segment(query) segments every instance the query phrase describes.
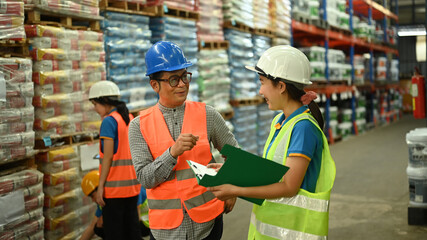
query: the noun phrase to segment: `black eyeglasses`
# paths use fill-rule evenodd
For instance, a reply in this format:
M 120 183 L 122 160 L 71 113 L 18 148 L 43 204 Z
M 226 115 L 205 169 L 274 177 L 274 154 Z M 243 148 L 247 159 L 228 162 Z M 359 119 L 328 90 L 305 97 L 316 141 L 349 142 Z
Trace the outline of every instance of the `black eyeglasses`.
M 178 86 L 180 79 L 182 80 L 184 84 L 187 84 L 191 82 L 192 78 L 192 73 L 190 72 L 184 72 L 181 76 L 175 75 L 170 76 L 169 79 L 155 79 L 158 81 L 168 81 L 171 87 L 175 87 Z

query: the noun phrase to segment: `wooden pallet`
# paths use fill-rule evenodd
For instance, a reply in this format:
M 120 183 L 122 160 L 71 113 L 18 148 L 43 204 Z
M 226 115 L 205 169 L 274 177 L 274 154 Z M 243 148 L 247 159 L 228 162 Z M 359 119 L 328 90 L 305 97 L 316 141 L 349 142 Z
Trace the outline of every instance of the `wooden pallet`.
M 158 16 L 162 10 L 162 6 L 149 6 L 141 5 L 140 3 L 136 3 L 124 1 L 106 0 L 101 0 L 99 4 L 100 9 L 103 11 L 109 11 L 122 13 L 139 15 L 150 16 Z
M 30 57 L 30 54 L 29 47 L 32 42 L 32 41 L 27 39 L 27 40 L 18 41 L 10 40 L 0 40 L 0 56 L 3 57 L 22 57 L 20 58 Z
M 39 150 L 39 152 L 44 152 L 53 150 L 61 148 L 65 146 L 70 146 L 81 145 L 89 143 L 93 143 L 97 138 L 99 133 L 97 132 L 78 132 L 70 134 L 65 134 L 58 136 L 46 137 L 41 139 L 36 137 L 35 142 L 35 146 L 34 148 Z
M 266 29 L 254 28 L 252 32 L 253 34 L 258 35 L 265 36 L 270 38 L 274 38 L 276 36 L 276 32 L 275 31 L 270 29 Z
M 165 4 L 164 6 L 160 6 L 160 11 L 158 13 L 156 16 L 161 17 L 174 17 L 184 19 L 197 21 L 200 19 L 200 15 L 199 13 L 195 11 L 191 11 L 183 9 L 172 7 L 167 7 Z M 159 7 L 159 6 L 155 6 L 158 7 Z
M 243 106 L 247 106 L 258 105 L 264 102 L 264 98 L 263 98 L 259 96 L 255 96 L 257 97 L 250 98 L 234 99 L 230 100 L 230 104 L 235 107 Z
M 50 10 L 35 8 L 31 10 L 25 11 L 26 24 L 37 24 L 68 28 L 70 29 L 85 30 L 100 31 L 100 21 L 104 18 L 100 17 L 95 17 L 91 18 L 74 15 L 73 16 L 69 15 L 67 16 L 57 12 Z
M 229 41 L 198 41 L 198 46 L 199 50 L 210 50 L 225 49 L 225 50 L 229 48 Z
M 229 120 L 233 118 L 234 114 L 234 113 L 233 109 L 228 110 L 230 111 L 226 111 L 220 112 L 220 113 L 225 120 Z
M 340 28 L 335 26 L 329 25 L 329 29 L 333 31 L 341 33 L 347 35 L 351 35 L 351 31 L 349 30 Z
M 0 165 L 2 170 L 0 172 L 0 176 L 4 174 L 7 175 L 7 174 L 11 174 L 12 172 L 21 171 L 21 170 L 35 167 L 35 157 L 34 157 L 37 152 L 38 151 L 34 151 L 34 155 L 30 156 L 21 157 L 17 158 L 4 160 L 0 162 Z
M 223 27 L 225 28 L 232 29 L 244 32 L 251 33 L 253 32 L 253 28 L 246 25 L 242 23 L 235 21 L 226 21 L 223 23 Z

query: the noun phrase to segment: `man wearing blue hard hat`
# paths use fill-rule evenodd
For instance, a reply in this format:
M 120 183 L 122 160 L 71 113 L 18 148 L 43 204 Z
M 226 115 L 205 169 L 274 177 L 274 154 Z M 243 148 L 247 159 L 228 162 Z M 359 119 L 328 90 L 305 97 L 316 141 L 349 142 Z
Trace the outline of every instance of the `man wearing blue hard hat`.
M 155 106 L 143 111 L 129 125 L 129 139 L 132 157 L 138 179 L 147 190 L 151 234 L 150 239 L 210 239 L 221 239 L 223 227 L 222 213 L 229 213 L 233 209 L 236 198 L 224 202 L 218 199 L 204 187 L 198 185 L 195 177 L 186 160 L 191 160 L 204 165 L 215 162 L 211 153 L 211 145 L 219 150 L 226 144 L 238 146 L 237 142 L 225 123 L 221 115 L 212 107 L 200 102 L 186 101 L 190 83 L 192 79 L 192 73 L 186 70 L 193 64 L 186 59 L 180 47 L 171 42 L 163 41 L 155 43 L 147 52 L 145 59 L 151 87 L 159 94 L 159 101 Z

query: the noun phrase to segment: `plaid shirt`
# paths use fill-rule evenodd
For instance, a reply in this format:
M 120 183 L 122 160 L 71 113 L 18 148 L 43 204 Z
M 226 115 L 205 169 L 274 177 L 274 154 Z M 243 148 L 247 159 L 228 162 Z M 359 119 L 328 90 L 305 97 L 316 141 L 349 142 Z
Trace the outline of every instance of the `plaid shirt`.
M 137 177 L 144 188 L 149 189 L 153 188 L 164 182 L 170 175 L 177 160 L 170 155 L 169 150 L 166 151 L 154 161 L 147 144 L 140 130 L 140 119 L 138 115 L 129 125 L 129 140 L 133 163 L 135 168 Z M 165 230 L 152 229 L 151 231 L 156 240 L 169 239 L 180 239 L 199 240 L 208 236 L 214 225 L 214 220 L 203 223 L 193 222 L 183 207 L 184 217 L 181 225 L 174 229 L 163 229 Z M 233 135 L 227 127 L 223 118 L 213 107 L 206 105 L 207 137 L 212 146 L 219 150 L 226 144 L 238 147 L 238 144 Z M 185 104 L 175 108 L 167 108 L 158 103 L 159 108 L 162 113 L 171 135 L 175 141 L 180 135 L 183 123 Z

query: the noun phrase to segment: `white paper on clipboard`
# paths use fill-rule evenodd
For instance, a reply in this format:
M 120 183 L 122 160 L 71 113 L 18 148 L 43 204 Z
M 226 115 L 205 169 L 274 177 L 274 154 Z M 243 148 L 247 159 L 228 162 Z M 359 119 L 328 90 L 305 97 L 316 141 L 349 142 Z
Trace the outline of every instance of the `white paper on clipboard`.
M 88 145 L 81 145 L 80 147 L 80 151 L 81 165 L 82 171 L 97 169 L 99 168 L 99 143 L 100 142 Z

